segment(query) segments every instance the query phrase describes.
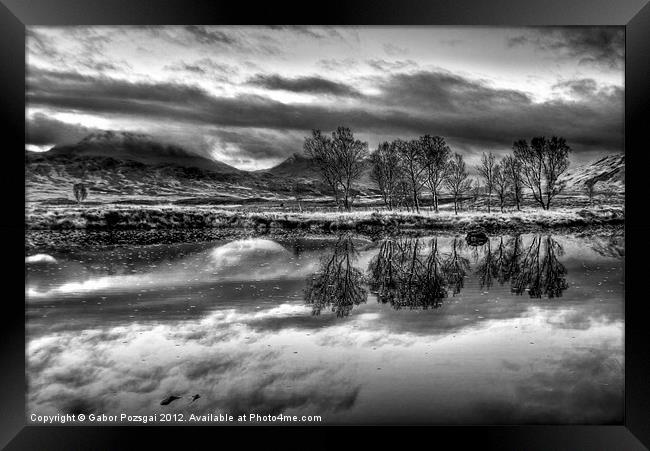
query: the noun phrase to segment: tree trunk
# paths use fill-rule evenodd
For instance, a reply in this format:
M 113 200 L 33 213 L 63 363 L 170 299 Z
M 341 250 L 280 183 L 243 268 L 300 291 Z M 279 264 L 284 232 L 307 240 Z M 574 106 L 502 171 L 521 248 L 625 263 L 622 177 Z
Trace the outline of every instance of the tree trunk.
M 488 191 L 488 213 L 491 213 L 491 191 Z
M 418 212 L 419 214 L 419 204 L 418 200 L 417 191 L 414 187 L 413 189 L 413 195 L 414 207 L 417 213 Z

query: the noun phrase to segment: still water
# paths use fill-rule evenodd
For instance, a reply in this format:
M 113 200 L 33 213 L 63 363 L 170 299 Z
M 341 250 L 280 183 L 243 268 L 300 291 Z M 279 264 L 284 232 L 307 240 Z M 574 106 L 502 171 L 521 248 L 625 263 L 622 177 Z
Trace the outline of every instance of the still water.
M 624 377 L 624 250 L 622 237 L 532 234 L 515 236 L 496 236 L 479 246 L 469 246 L 462 235 L 372 240 L 347 236 L 280 239 L 254 238 L 208 243 L 136 246 L 100 246 L 47 252 L 51 256 L 27 264 L 26 288 L 28 413 L 142 414 L 161 413 L 205 414 L 320 415 L 323 423 L 345 424 L 618 423 L 623 421 Z M 171 395 L 180 397 L 166 406 L 160 402 Z

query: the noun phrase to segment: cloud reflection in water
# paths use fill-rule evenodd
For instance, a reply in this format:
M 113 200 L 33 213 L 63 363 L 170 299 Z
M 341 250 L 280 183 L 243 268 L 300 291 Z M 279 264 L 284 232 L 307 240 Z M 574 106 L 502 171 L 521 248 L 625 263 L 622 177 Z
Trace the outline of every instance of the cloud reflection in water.
M 100 251 L 83 257 L 83 281 L 70 274 L 57 278 L 29 269 L 27 292 L 33 280 L 46 296 L 28 300 L 28 410 L 40 413 L 79 412 L 143 414 L 153 412 L 318 414 L 327 422 L 397 423 L 614 423 L 622 421 L 623 383 L 623 261 L 598 251 L 588 251 L 589 240 L 563 236 L 549 245 L 564 248 L 549 257 L 547 236 L 516 238 L 523 249 L 540 244 L 542 274 L 525 275 L 528 291 L 512 289 L 527 269 L 512 270 L 512 259 L 503 259 L 504 246 L 513 239 L 493 239 L 489 245 L 473 250 L 452 237 L 393 243 L 390 256 L 385 242 L 342 243 L 336 240 L 285 242 L 252 239 L 196 249 L 150 267 L 152 261 L 143 256 L 132 274 L 118 274 L 131 266 L 113 260 L 114 276 L 87 268 L 106 257 Z M 315 317 L 302 296 L 314 273 L 321 274 L 333 255 L 347 269 L 356 270 L 353 280 L 363 289 L 371 287 L 365 303 L 346 303 L 347 316 L 327 309 Z M 59 287 L 96 280 L 110 280 L 109 287 L 66 292 Z M 562 297 L 549 300 L 547 287 L 562 287 Z M 171 394 L 184 397 L 165 407 L 159 402 Z M 422 284 L 404 288 L 407 274 Z M 190 397 L 197 392 L 202 398 L 190 404 Z M 431 293 L 435 304 L 423 304 Z M 402 272 L 401 261 L 413 267 Z M 356 256 L 347 261 L 348 250 Z

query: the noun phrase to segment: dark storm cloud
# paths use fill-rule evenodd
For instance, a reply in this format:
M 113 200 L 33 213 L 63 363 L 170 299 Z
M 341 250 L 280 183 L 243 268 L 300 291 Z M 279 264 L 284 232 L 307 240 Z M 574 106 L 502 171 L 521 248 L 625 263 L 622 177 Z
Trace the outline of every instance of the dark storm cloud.
M 351 86 L 330 80 L 317 76 L 306 76 L 294 78 L 288 78 L 275 74 L 259 74 L 250 79 L 247 83 L 271 90 L 281 90 L 299 93 L 321 94 L 337 96 L 360 97 L 361 93 Z
M 565 27 L 561 28 L 539 28 L 511 38 L 508 41 L 509 45 L 514 46 L 526 44 L 531 44 L 543 50 L 553 51 L 556 56 L 560 51 L 566 56 L 577 59 L 582 63 L 590 63 L 607 66 L 611 68 L 621 68 L 624 62 L 625 36 L 623 27 Z
M 25 142 L 29 144 L 39 145 L 70 144 L 76 143 L 86 136 L 99 130 L 82 126 L 83 125 L 65 123 L 48 117 L 44 114 L 38 113 L 26 121 L 26 131 Z
M 576 101 L 552 100 L 539 103 L 534 102 L 528 94 L 515 90 L 494 88 L 480 81 L 469 80 L 449 73 L 420 71 L 416 73 L 393 75 L 380 84 L 383 94 L 380 98 L 381 103 L 390 108 L 396 108 L 402 105 L 414 112 L 411 126 L 419 132 L 429 129 L 435 133 L 465 141 L 477 145 L 509 145 L 519 137 L 529 137 L 540 134 L 556 134 L 566 137 L 578 152 L 588 148 L 607 149 L 614 148 L 621 149 L 623 136 L 623 90 L 619 88 L 600 89 L 591 96 L 586 96 Z
M 246 128 L 307 133 L 314 128 L 330 131 L 342 123 L 361 133 L 412 136 L 428 133 L 464 141 L 475 146 L 510 146 L 514 140 L 542 134 L 564 136 L 576 151 L 622 149 L 623 129 L 623 92 L 621 88 L 601 89 L 593 94 L 570 101 L 556 99 L 536 104 L 526 93 L 514 90 L 494 88 L 482 82 L 467 79 L 449 73 L 420 71 L 415 73 L 399 74 L 375 79 L 380 94 L 357 99 L 352 106 L 327 103 L 307 104 L 290 104 L 255 95 L 240 95 L 233 97 L 214 96 L 199 87 L 170 83 L 135 83 L 103 77 L 93 78 L 73 73 L 62 73 L 34 70 L 29 73 L 27 98 L 30 105 L 93 113 L 140 117 L 149 120 L 164 120 L 182 124 L 242 129 L 242 137 Z M 276 155 L 280 146 L 267 144 L 267 155 Z M 251 154 L 260 155 L 265 151 L 257 143 L 251 150 Z M 287 149 L 286 155 L 300 149 Z
M 120 112 L 119 104 L 124 106 L 124 112 L 129 113 L 129 105 L 134 111 L 138 109 L 135 103 L 140 102 L 154 102 L 174 104 L 187 103 L 204 99 L 208 95 L 205 91 L 197 87 L 172 83 L 132 83 L 127 81 L 105 77 L 96 77 L 85 75 L 75 72 L 62 72 L 34 69 L 27 73 L 28 97 L 32 96 L 43 99 L 45 105 L 50 102 L 66 104 L 72 109 L 77 109 L 75 103 L 81 109 L 92 111 L 95 109 L 108 112 Z
M 246 129 L 240 129 L 238 130 L 216 130 L 212 132 L 214 137 L 222 141 L 234 145 L 238 150 L 237 155 L 254 159 L 261 158 L 276 158 L 285 157 L 292 151 L 301 147 L 304 138 L 298 135 L 287 133 L 280 133 L 276 131 L 265 131 Z
M 497 110 L 501 107 L 514 105 L 525 106 L 531 103 L 529 96 L 519 91 L 492 88 L 480 82 L 472 81 L 450 73 L 423 71 L 412 73 L 399 73 L 380 83 L 380 87 L 383 91 L 382 101 L 391 105 L 402 105 L 441 108 L 448 112 L 467 110 L 467 114 L 471 112 L 470 108 L 482 110 Z
M 35 70 L 28 75 L 28 102 L 34 106 L 50 106 L 62 109 L 111 114 L 132 115 L 208 125 L 304 130 L 319 126 L 334 128 L 338 122 L 337 114 L 341 111 L 322 106 L 285 104 L 266 97 L 254 95 L 239 95 L 235 97 L 219 97 L 211 95 L 199 87 L 170 83 L 134 83 L 105 77 L 94 78 L 74 73 L 63 73 Z M 373 115 L 363 109 L 357 108 L 343 114 L 356 123 L 372 124 Z

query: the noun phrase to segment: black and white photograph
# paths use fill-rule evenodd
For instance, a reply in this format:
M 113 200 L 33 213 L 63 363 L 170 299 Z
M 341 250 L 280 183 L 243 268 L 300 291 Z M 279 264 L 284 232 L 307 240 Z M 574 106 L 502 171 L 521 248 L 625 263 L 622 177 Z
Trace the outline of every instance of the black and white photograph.
M 266 425 L 623 425 L 625 403 L 625 26 L 251 26 L 177 25 L 29 26 L 25 37 L 25 403 L 27 424 Z

